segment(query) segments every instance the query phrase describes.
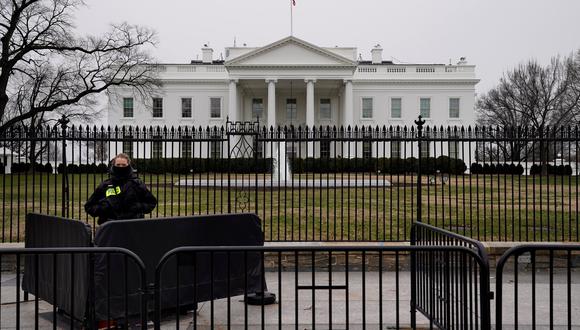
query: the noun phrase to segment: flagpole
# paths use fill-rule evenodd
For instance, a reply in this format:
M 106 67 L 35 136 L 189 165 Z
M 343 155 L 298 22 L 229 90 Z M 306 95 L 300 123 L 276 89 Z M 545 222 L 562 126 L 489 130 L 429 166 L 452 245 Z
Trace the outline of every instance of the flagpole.
M 290 2 L 291 16 L 291 36 L 293 36 L 293 0 L 288 1 Z

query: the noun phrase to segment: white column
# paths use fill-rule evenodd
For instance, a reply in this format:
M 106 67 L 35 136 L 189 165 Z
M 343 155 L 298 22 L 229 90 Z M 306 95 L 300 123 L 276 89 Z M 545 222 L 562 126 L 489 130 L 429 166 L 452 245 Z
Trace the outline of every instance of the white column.
M 314 99 L 314 85 L 317 80 L 311 79 L 305 79 L 307 89 L 306 94 L 306 125 L 311 132 L 314 128 L 315 123 L 314 122 L 315 118 L 314 113 L 315 104 Z M 314 157 L 314 143 L 309 142 L 307 148 L 308 152 L 307 157 Z
M 306 125 L 311 129 L 314 125 L 315 118 L 314 111 L 315 107 L 314 94 L 314 85 L 316 81 L 317 80 L 311 79 L 306 79 L 305 81 L 307 85 L 306 102 Z
M 349 127 L 350 126 L 352 131 L 354 128 L 354 124 L 353 93 L 353 89 L 352 80 L 345 80 L 344 100 L 343 113 L 343 124 L 345 131 L 345 135 Z M 348 158 L 352 158 L 356 157 L 355 152 L 355 143 L 351 142 L 344 144 L 343 157 Z
M 238 114 L 237 107 L 238 109 L 237 90 L 237 79 L 231 79 L 229 82 L 229 109 L 228 113 L 229 119 L 231 122 L 235 122 L 239 120 L 238 118 Z
M 354 124 L 354 117 L 353 102 L 354 104 L 353 95 L 353 89 L 352 80 L 344 80 L 345 86 L 344 105 L 343 110 L 344 108 L 343 118 L 343 125 L 345 126 L 345 130 L 350 124 L 351 128 L 352 128 Z
M 266 79 L 266 83 L 268 84 L 268 93 L 267 116 L 267 126 L 268 132 L 272 126 L 276 130 L 276 87 L 277 79 Z M 264 146 L 265 150 L 265 155 L 268 157 L 274 157 L 278 155 L 278 143 L 272 143 L 272 145 L 267 144 Z M 273 168 L 273 172 L 279 172 L 279 160 L 275 160 L 276 162 Z M 274 174 L 278 175 L 279 173 Z
M 268 129 L 271 127 L 276 127 L 276 86 L 277 80 L 275 79 L 267 79 L 266 82 L 268 85 L 268 105 L 267 110 L 268 122 L 267 120 Z

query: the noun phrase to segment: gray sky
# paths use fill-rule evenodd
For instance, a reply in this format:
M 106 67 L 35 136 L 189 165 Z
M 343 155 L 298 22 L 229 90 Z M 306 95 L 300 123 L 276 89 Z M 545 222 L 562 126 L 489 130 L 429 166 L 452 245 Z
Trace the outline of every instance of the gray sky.
M 449 63 L 450 58 L 454 63 L 462 56 L 466 56 L 469 63 L 477 65 L 477 74 L 481 81 L 477 88 L 478 93 L 484 92 L 496 84 L 504 71 L 531 57 L 545 63 L 556 54 L 567 55 L 580 47 L 580 0 L 410 0 L 406 1 L 366 0 L 348 1 L 340 0 L 296 0 L 294 11 L 294 36 L 321 46 L 355 46 L 365 59 L 370 59 L 370 48 L 379 42 L 383 47 L 385 60 L 391 59 L 398 63 Z M 290 35 L 290 0 L 247 0 L 243 1 L 221 0 L 204 1 L 168 0 L 87 0 L 88 6 L 77 13 L 77 26 L 80 33 L 101 34 L 110 23 L 127 22 L 151 27 L 158 32 L 159 45 L 153 52 L 160 62 L 187 63 L 198 55 L 203 44 L 209 42 L 218 58 L 226 46 L 232 46 L 235 36 L 239 45 L 262 46 Z

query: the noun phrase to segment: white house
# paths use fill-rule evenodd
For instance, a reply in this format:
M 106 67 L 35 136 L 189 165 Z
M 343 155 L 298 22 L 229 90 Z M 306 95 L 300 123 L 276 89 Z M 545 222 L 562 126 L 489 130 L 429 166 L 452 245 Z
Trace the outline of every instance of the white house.
M 379 44 L 373 48 L 370 61 L 360 60 L 355 47 L 321 47 L 291 36 L 262 47 L 230 47 L 225 49 L 225 60 L 218 60 L 209 46 L 202 49 L 202 60 L 184 64 L 161 64 L 158 68 L 163 88 L 159 95 L 154 95 L 147 106 L 137 101 L 130 90 L 117 90 L 110 102 L 108 121 L 110 125 L 129 126 L 223 126 L 227 121 L 253 121 L 259 119 L 261 125 L 276 126 L 290 125 L 315 126 L 323 125 L 350 126 L 411 125 L 420 113 L 427 121 L 427 125 L 465 126 L 474 124 L 475 86 L 478 82 L 474 65 L 468 65 L 463 57 L 456 65 L 436 64 L 397 64 L 383 60 L 383 50 Z

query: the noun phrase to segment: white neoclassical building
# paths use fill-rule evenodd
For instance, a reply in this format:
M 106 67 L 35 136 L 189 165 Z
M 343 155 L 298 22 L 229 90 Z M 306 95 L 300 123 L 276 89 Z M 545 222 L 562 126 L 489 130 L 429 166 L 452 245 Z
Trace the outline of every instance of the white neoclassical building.
M 397 64 L 383 60 L 381 47 L 377 45 L 372 51 L 371 60 L 362 60 L 355 47 L 321 47 L 291 36 L 262 47 L 230 47 L 225 49 L 225 60 L 218 60 L 209 46 L 202 49 L 202 60 L 184 64 L 163 64 L 158 67 L 162 84 L 161 92 L 145 105 L 134 99 L 130 90 L 118 90 L 115 97 L 110 99 L 108 121 L 110 125 L 168 126 L 220 126 L 229 121 L 253 121 L 259 118 L 260 124 L 272 126 L 285 125 L 305 126 L 334 125 L 338 126 L 371 125 L 411 125 L 420 113 L 427 121 L 427 125 L 464 126 L 474 124 L 475 86 L 478 82 L 474 65 L 468 65 L 463 58 L 456 65 L 436 64 Z

